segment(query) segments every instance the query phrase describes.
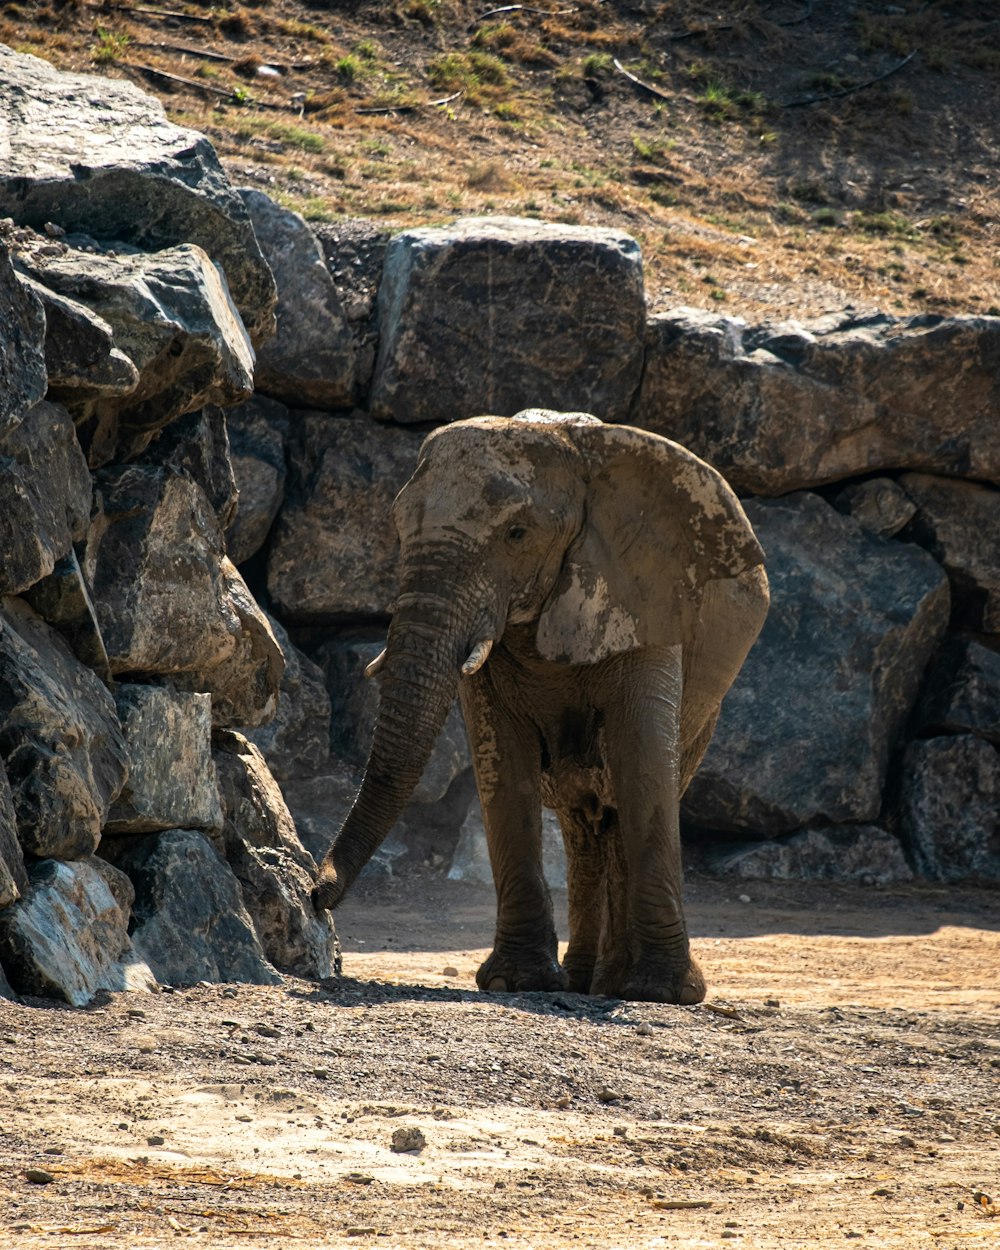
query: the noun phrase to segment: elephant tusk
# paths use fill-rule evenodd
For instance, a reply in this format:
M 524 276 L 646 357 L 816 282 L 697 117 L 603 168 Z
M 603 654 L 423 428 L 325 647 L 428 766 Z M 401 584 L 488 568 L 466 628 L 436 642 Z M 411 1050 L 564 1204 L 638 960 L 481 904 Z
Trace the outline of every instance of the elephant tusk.
M 490 654 L 494 641 L 490 638 L 486 638 L 478 643 L 470 653 L 461 670 L 463 676 L 470 676 L 479 671 L 486 662 Z
M 365 677 L 370 679 L 376 676 L 381 670 L 386 660 L 387 654 L 387 649 L 383 649 L 379 655 L 365 667 L 364 672 Z

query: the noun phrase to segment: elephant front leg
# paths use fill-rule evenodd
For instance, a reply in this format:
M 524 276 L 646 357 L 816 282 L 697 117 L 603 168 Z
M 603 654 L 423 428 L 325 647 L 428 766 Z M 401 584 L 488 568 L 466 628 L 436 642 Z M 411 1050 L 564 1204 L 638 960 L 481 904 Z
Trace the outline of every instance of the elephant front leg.
M 497 897 L 497 918 L 493 951 L 477 972 L 477 983 L 481 989 L 493 991 L 557 990 L 564 987 L 564 976 L 558 962 L 558 948 L 549 889 L 543 876 L 540 785 L 540 744 L 537 731 L 529 722 L 502 713 L 491 698 L 488 674 L 463 681 L 461 699 L 469 735 Z
M 632 652 L 616 658 L 615 696 L 605 711 L 607 761 L 617 802 L 619 841 L 608 861 L 605 928 L 591 992 L 638 1000 L 690 1004 L 703 1000 L 706 986 L 700 970 L 691 956 L 683 909 L 679 814 L 681 753 L 680 722 L 682 687 L 680 646 L 649 652 Z

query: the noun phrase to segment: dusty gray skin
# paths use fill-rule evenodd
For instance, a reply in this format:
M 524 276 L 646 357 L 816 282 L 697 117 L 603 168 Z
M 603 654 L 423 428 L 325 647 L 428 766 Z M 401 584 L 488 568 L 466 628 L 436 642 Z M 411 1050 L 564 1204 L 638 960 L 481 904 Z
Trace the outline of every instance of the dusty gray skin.
M 314 899 L 319 907 L 334 908 L 392 826 L 410 796 L 458 689 L 470 737 L 499 903 L 494 949 L 476 976 L 481 988 L 500 991 L 569 989 L 641 1000 L 690 1003 L 702 1000 L 706 984 L 690 953 L 683 912 L 678 803 L 708 744 L 721 704 L 763 622 L 769 602 L 762 551 L 735 496 L 716 472 L 676 444 L 638 429 L 603 424 L 590 416 L 531 411 L 510 419 L 486 417 L 455 423 L 428 436 L 414 474 L 392 505 L 402 552 L 401 590 L 384 654 L 370 667 L 381 674 L 381 704 L 365 779 L 342 830 L 321 865 Z M 560 968 L 549 892 L 541 870 L 541 803 L 556 809 L 567 849 L 570 945 Z

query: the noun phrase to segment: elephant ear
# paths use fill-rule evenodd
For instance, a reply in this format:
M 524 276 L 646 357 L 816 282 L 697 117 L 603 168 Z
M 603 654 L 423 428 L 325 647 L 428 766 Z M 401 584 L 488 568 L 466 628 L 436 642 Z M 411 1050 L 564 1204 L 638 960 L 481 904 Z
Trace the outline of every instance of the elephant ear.
M 584 525 L 565 557 L 561 572 L 540 617 L 536 643 L 542 657 L 566 663 L 588 663 L 641 646 L 667 646 L 688 641 L 697 625 L 703 592 L 711 582 L 732 578 L 763 562 L 764 554 L 736 496 L 718 472 L 673 441 L 636 428 L 595 423 L 566 427 L 582 456 L 589 476 Z

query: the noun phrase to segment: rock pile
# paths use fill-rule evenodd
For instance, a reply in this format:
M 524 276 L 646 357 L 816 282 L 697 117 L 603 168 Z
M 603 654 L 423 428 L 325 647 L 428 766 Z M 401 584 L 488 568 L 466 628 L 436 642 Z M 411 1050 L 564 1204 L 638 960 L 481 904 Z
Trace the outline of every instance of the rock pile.
M 687 308 L 648 318 L 638 246 L 623 234 L 495 217 L 387 237 L 364 221 L 313 229 L 257 191 L 232 189 L 205 138 L 169 124 L 157 104 L 129 84 L 66 74 L 0 47 L 0 118 L 10 150 L 0 180 L 0 984 L 84 1003 L 99 987 L 336 972 L 336 934 L 308 903 L 314 860 L 340 826 L 364 762 L 377 693 L 361 674 L 381 647 L 395 591 L 395 546 L 387 505 L 412 470 L 424 431 L 434 423 L 545 404 L 635 423 L 682 441 L 724 471 L 742 493 L 766 552 L 774 603 L 764 632 L 724 707 L 716 737 L 684 803 L 686 831 L 707 865 L 745 875 L 865 880 L 1000 878 L 1000 493 L 1000 318 L 828 318 L 814 324 L 749 325 Z M 483 874 L 482 833 L 461 722 L 452 715 L 418 791 L 378 863 L 419 856 L 467 877 Z

